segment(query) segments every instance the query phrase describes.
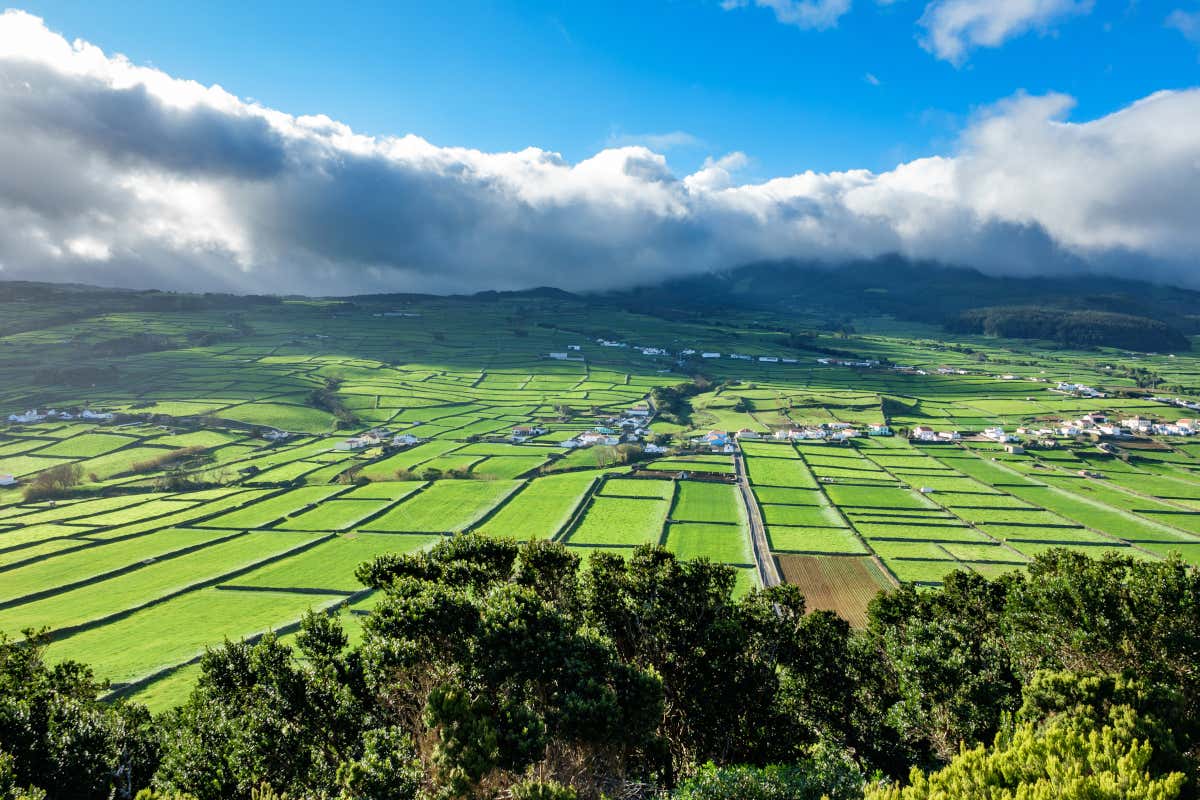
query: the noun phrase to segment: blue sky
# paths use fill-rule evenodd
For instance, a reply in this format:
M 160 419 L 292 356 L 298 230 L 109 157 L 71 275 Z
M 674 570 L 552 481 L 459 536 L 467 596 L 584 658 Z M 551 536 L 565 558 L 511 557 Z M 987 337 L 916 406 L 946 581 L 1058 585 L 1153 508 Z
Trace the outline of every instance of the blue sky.
M 952 149 L 957 132 L 977 110 L 1020 91 L 1036 95 L 1054 91 L 1075 97 L 1072 120 L 1101 117 L 1157 90 L 1193 86 L 1200 76 L 1197 45 L 1165 22 L 1172 11 L 1200 11 L 1200 2 L 1097 1 L 1089 13 L 1069 14 L 991 47 L 972 48 L 959 66 L 921 48 L 923 2 L 858 0 L 832 27 L 817 31 L 783 23 L 766 7 L 723 8 L 717 0 L 609 0 L 605 3 L 473 0 L 336 4 L 324 2 L 228 2 L 182 3 L 32 0 L 21 6 L 70 39 L 83 39 L 179 78 L 220 84 L 232 93 L 293 114 L 322 113 L 372 135 L 415 133 L 436 144 L 494 151 L 540 146 L 576 162 L 611 144 L 676 133 L 688 135 L 651 140 L 680 175 L 694 170 L 704 158 L 741 150 L 751 159 L 742 177 L 754 181 L 807 170 L 888 169 L 903 161 Z
M 763 260 L 798 259 L 838 264 L 890 254 L 972 267 L 997 274 L 1113 274 L 1200 286 L 1200 0 L 636 0 L 345 4 L 31 1 L 26 8 L 0 12 L 0 275 L 145 287 L 346 294 L 356 291 L 464 291 L 550 285 L 579 290 L 641 284 Z

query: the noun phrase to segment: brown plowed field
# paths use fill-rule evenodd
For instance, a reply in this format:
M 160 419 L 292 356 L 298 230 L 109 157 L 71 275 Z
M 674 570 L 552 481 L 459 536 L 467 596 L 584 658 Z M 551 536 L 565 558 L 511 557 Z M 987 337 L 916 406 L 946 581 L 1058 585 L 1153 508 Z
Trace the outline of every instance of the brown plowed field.
M 832 610 L 856 627 L 865 627 L 867 619 L 867 607 L 871 599 L 881 590 L 891 588 L 891 584 L 871 559 L 866 557 L 841 557 L 794 555 L 778 555 L 777 559 L 785 580 L 798 586 L 804 595 L 808 610 Z

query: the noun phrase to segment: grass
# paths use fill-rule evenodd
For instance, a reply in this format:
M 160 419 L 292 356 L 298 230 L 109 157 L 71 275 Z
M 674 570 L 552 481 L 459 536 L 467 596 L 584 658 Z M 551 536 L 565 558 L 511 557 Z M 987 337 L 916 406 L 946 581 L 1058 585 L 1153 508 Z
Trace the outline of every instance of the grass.
M 321 503 L 309 510 L 288 518 L 276 527 L 280 529 L 310 531 L 329 531 L 333 532 L 347 530 L 363 519 L 378 513 L 392 504 L 392 500 L 348 500 L 336 499 Z
M 440 533 L 461 531 L 477 521 L 522 484 L 518 481 L 441 480 L 431 484 L 424 490 L 406 499 L 386 513 L 362 526 L 363 530 L 376 531 Z
M 807 467 L 799 460 L 790 459 L 755 457 L 746 457 L 745 462 L 749 479 L 755 486 L 767 486 L 801 488 L 812 488 L 817 485 Z
M 569 536 L 570 544 L 614 545 L 633 545 L 659 542 L 669 507 L 668 501 L 656 499 L 631 499 L 620 497 L 597 497 L 588 509 L 581 523 Z
M 679 484 L 677 500 L 671 514 L 672 519 L 681 521 L 744 524 L 745 516 L 745 508 L 738 488 L 734 485 L 693 481 L 684 481 Z
M 342 601 L 342 595 L 319 596 L 264 592 L 237 592 L 209 588 L 178 597 L 102 627 L 83 631 L 51 646 L 48 652 L 49 660 L 81 660 L 91 665 L 99 677 L 118 682 L 134 680 L 159 669 L 186 661 L 201 654 L 205 648 L 228 638 L 235 639 L 276 628 L 299 619 L 308 608 L 321 608 Z
M 0 603 L 51 588 L 79 582 L 104 573 L 136 565 L 149 560 L 160 559 L 173 553 L 206 544 L 221 535 L 213 531 L 168 529 L 143 536 L 92 546 L 85 546 L 68 553 L 56 555 L 51 551 L 35 562 L 0 573 Z M 27 558 L 36 556 L 26 551 L 21 551 Z M 74 542 L 75 547 L 89 543 Z
M 172 559 L 154 562 L 132 572 L 65 591 L 37 601 L 0 609 L 0 630 L 13 634 L 26 627 L 46 626 L 56 629 L 79 624 L 134 607 L 203 581 L 216 579 L 236 570 L 284 553 L 313 540 L 312 534 L 270 532 L 249 534 L 212 544 L 198 551 Z
M 704 557 L 716 562 L 753 566 L 754 560 L 747 530 L 740 526 L 683 522 L 673 523 L 669 525 L 666 547 L 679 557 L 685 559 Z
M 675 485 L 670 481 L 611 478 L 605 482 L 600 492 L 601 496 L 616 496 L 646 498 L 653 498 L 666 500 L 671 498 Z
M 862 543 L 849 529 L 812 528 L 769 525 L 767 531 L 770 547 L 773 552 L 826 553 L 833 554 L 868 554 Z
M 587 472 L 546 477 L 529 483 L 496 513 L 477 529 L 485 535 L 510 537 L 522 540 L 553 537 L 566 525 L 588 489 L 597 479 Z
M 200 524 L 206 527 L 212 527 L 242 529 L 255 529 L 267 526 L 303 509 L 307 506 L 326 500 L 341 491 L 345 487 L 302 487 L 250 503 L 241 508 L 204 521 Z
M 232 580 L 229 585 L 241 587 L 323 589 L 333 591 L 353 591 L 363 588 L 353 574 L 359 564 L 369 561 L 382 554 L 412 552 L 432 545 L 439 540 L 438 536 L 400 536 L 381 534 L 356 533 L 351 535 L 334 537 L 298 554 L 267 565 Z
M 80 654 L 120 681 L 187 660 L 209 644 L 294 621 L 306 608 L 338 602 L 337 595 L 303 594 L 296 589 L 352 591 L 354 566 L 374 553 L 428 546 L 438 533 L 475 529 L 493 537 L 565 538 L 573 551 L 629 554 L 636 543 L 661 541 L 682 556 L 749 564 L 741 500 L 734 486 L 706 482 L 632 479 L 612 448 L 562 449 L 556 445 L 642 401 L 651 388 L 689 380 L 671 361 L 593 344 L 582 331 L 701 350 L 780 355 L 763 325 L 820 330 L 825 319 L 730 315 L 721 324 L 599 312 L 583 301 L 496 297 L 491 300 L 443 298 L 406 301 L 421 317 L 374 317 L 375 301 L 336 311 L 323 301 L 293 301 L 245 312 L 253 333 L 219 345 L 111 358 L 121 381 L 84 387 L 46 385 L 36 377 L 42 367 L 75 364 L 79 347 L 145 328 L 184 342 L 188 331 L 223 323 L 220 315 L 129 311 L 97 315 L 84 299 L 72 324 L 2 336 L 0 416 L 35 406 L 102 408 L 147 415 L 128 426 L 56 421 L 0 427 L 0 470 L 22 480 L 59 463 L 80 463 L 89 497 L 25 506 L 19 489 L 0 490 L 0 600 L 56 589 L 134 564 L 128 574 L 0 611 L 6 628 L 37 621 L 59 626 L 134 606 L 270 557 L 292 544 L 340 531 L 343 535 L 228 580 L 256 584 L 255 591 L 200 588 L 53 645 L 55 652 Z M 867 554 L 875 550 L 901 580 L 935 583 L 949 567 L 997 575 L 1054 546 L 1159 559 L 1173 553 L 1200 564 L 1200 446 L 1194 441 L 1120 461 L 1081 444 L 1014 457 L 983 443 L 923 447 L 895 438 L 855 440 L 850 446 L 745 439 L 740 447 L 784 573 L 847 615 L 861 614 L 869 597 L 887 582 Z M 729 455 L 688 452 L 688 437 L 712 428 L 761 430 L 843 421 L 859 427 L 881 420 L 881 404 L 890 407 L 893 428 L 921 424 L 972 431 L 1000 423 L 1010 430 L 1049 414 L 1067 419 L 1095 409 L 1175 418 L 1186 413 L 1145 399 L 1117 397 L 1131 382 L 1097 364 L 1138 365 L 1121 351 L 1068 352 L 994 339 L 962 340 L 986 362 L 944 344 L 944 332 L 892 319 L 863 318 L 850 311 L 857 334 L 816 333 L 819 345 L 918 366 L 929 375 L 817 366 L 807 355 L 794 367 L 722 359 L 703 362 L 713 385 L 694 398 L 691 422 L 654 421 L 652 430 L 669 436 L 673 454 L 644 462 L 643 470 L 733 473 Z M 184 466 L 175 495 L 159 491 L 165 472 L 131 473 L 132 465 L 186 447 L 208 448 L 209 464 Z M 375 425 L 429 439 L 398 452 L 334 450 L 338 441 Z M 364 422 L 335 432 L 331 414 L 304 405 L 308 392 L 332 375 L 344 380 L 337 394 Z M 1111 396 L 1095 401 L 1057 396 L 1030 382 L 998 380 L 1003 372 L 1101 385 Z M 1189 396 L 1200 396 L 1200 354 L 1182 354 L 1152 366 Z M 186 692 L 196 671 L 186 666 L 139 693 L 162 709 Z M 206 415 L 287 430 L 294 436 L 273 444 L 244 429 L 197 418 Z M 407 481 L 430 468 L 470 468 L 478 480 Z M 578 339 L 587 363 L 550 363 L 544 356 Z M 506 438 L 516 425 L 546 426 L 550 433 L 519 445 Z M 754 569 L 738 567 L 737 592 L 756 584 Z M 0 309 L 17 319 L 36 311 L 0 301 Z M 166 557 L 192 540 L 208 545 L 189 555 Z M 963 367 L 974 375 L 936 375 L 939 366 Z M 611 474 L 599 497 L 588 494 L 594 480 Z M 225 546 L 215 540 L 244 531 L 254 534 Z M 344 486 L 349 471 L 374 483 Z M 1105 473 L 1104 480 L 1078 477 L 1084 468 Z M 527 321 L 517 336 L 511 319 Z

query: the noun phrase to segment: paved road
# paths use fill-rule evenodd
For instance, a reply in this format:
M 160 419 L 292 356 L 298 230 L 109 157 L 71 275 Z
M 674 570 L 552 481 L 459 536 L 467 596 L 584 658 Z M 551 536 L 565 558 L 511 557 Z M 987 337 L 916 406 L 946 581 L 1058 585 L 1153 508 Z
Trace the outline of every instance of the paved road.
M 774 559 L 771 555 L 765 527 L 758 504 L 755 499 L 749 483 L 743 457 L 740 451 L 734 454 L 735 473 L 750 524 L 753 550 L 761 582 L 766 587 L 778 585 L 782 582 Z

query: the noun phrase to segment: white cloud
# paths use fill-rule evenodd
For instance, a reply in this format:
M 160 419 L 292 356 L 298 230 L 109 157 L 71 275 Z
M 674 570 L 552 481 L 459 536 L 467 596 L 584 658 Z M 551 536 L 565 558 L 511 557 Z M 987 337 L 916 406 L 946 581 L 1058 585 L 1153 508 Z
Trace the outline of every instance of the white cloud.
M 864 80 L 868 83 L 873 86 L 880 86 L 882 82 L 881 82 L 879 78 L 872 73 L 869 72 L 864 75 Z
M 680 130 L 663 133 L 628 134 L 617 131 L 611 132 L 606 143 L 610 146 L 622 147 L 627 146 L 644 146 L 653 150 L 668 150 L 680 148 L 695 148 L 704 146 L 703 140 L 687 132 Z
M 965 61 L 970 50 L 979 47 L 997 47 L 1014 37 L 1034 29 L 1045 30 L 1055 23 L 1072 16 L 1090 13 L 1093 4 L 1092 0 L 933 0 L 926 8 L 919 23 L 926 31 L 920 39 L 922 46 L 939 58 L 960 65 Z
M 1189 12 L 1177 8 L 1167 16 L 1166 25 L 1181 32 L 1187 40 L 1195 44 L 1200 44 L 1200 10 Z
M 750 6 L 770 9 L 780 23 L 795 26 L 802 29 L 811 29 L 822 30 L 835 27 L 842 16 L 849 12 L 853 0 L 722 0 L 722 8 L 729 10 Z
M 498 153 L 437 146 L 417 136 L 368 137 L 324 116 L 295 117 L 105 54 L 83 42 L 69 43 L 28 15 L 9 11 L 0 17 L 0 255 L 7 277 L 178 288 L 345 294 L 377 290 L 450 291 L 554 285 L 576 290 L 616 287 L 764 259 L 843 259 L 897 253 L 1014 274 L 1089 269 L 1200 285 L 1200 229 L 1194 218 L 1200 192 L 1200 89 L 1157 93 L 1106 117 L 1083 123 L 1064 122 L 1072 100 L 1061 95 L 1011 98 L 969 123 L 953 153 L 898 165 L 890 171 L 807 172 L 757 183 L 738 183 L 748 159 L 741 152 L 709 160 L 693 175 L 676 176 L 665 156 L 644 144 L 611 147 L 575 164 L 540 148 Z

